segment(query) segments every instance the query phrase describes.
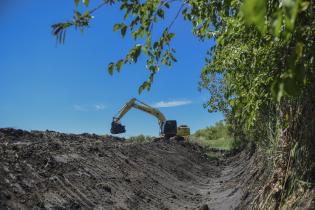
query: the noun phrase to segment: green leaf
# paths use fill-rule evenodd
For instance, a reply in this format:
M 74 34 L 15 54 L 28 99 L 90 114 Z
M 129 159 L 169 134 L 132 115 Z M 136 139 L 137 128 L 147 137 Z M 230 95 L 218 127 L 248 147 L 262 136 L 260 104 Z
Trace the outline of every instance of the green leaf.
M 121 60 L 119 60 L 116 64 L 116 68 L 119 73 L 120 71 L 124 61 L 122 58 Z
M 127 28 L 129 28 L 125 25 L 123 25 L 121 29 L 121 34 L 123 38 L 126 34 Z
M 144 88 L 144 86 L 142 84 L 138 89 L 138 94 L 141 94 L 143 92 Z
M 274 34 L 275 34 L 278 38 L 281 32 L 281 28 L 283 24 L 283 15 L 281 11 L 278 11 L 277 16 L 273 23 Z
M 229 101 L 229 105 L 232 107 L 236 106 L 235 105 L 235 100 L 234 99 L 230 99 Z
M 80 12 L 78 11 L 74 11 L 74 12 L 76 19 L 80 19 L 82 16 Z
M 296 61 L 299 61 L 303 54 L 304 44 L 302 42 L 298 42 L 296 45 L 295 54 L 296 52 Z
M 305 1 L 301 3 L 301 11 L 304 11 L 308 9 L 310 4 L 310 2 L 309 1 Z
M 143 84 L 139 87 L 138 92 L 140 95 L 143 91 L 143 90 L 147 89 L 148 91 L 150 89 L 151 85 L 150 83 L 146 81 L 147 82 L 143 82 Z
M 280 102 L 285 92 L 284 91 L 284 82 L 281 80 L 279 79 L 275 81 L 272 86 L 272 94 L 274 98 L 277 102 Z
M 137 62 L 139 55 L 140 57 L 142 46 L 138 44 L 134 49 L 134 53 L 133 53 L 132 57 L 135 63 Z
M 139 32 L 137 29 L 136 31 L 132 32 L 132 36 L 134 39 L 135 40 L 138 38 Z
M 91 18 L 90 13 L 90 11 L 85 11 L 83 14 L 83 16 Z
M 131 10 L 132 9 L 128 7 L 123 18 L 124 18 L 125 21 L 128 17 L 130 13 Z
M 90 2 L 90 0 L 82 0 L 85 6 L 88 7 Z
M 164 11 L 162 9 L 158 9 L 157 14 L 160 18 L 164 19 Z
M 170 40 L 175 37 L 175 33 L 169 33 L 168 36 L 169 40 Z
M 289 31 L 293 31 L 295 23 L 296 18 L 299 11 L 300 0 L 283 0 L 283 5 L 286 11 L 285 20 L 286 26 Z
M 245 21 L 249 24 L 253 24 L 264 34 L 266 31 L 266 27 L 265 20 L 266 14 L 267 8 L 266 10 L 267 4 L 266 0 L 245 0 L 245 1 L 242 6 L 241 10 L 245 19 Z
M 113 75 L 114 69 L 114 64 L 112 61 L 108 66 L 108 71 L 110 75 Z
M 154 42 L 153 47 L 153 48 L 157 48 L 159 44 L 158 42 Z
M 74 0 L 75 6 L 78 6 L 80 2 L 80 0 Z
M 187 13 L 188 9 L 187 6 L 182 12 L 182 16 L 183 14 L 185 19 L 187 19 L 185 17 Z
M 172 53 L 169 53 L 170 58 L 175 62 L 177 62 L 177 60 L 173 55 Z
M 158 67 L 154 65 L 151 65 L 151 67 L 150 65 L 148 69 L 151 71 L 149 72 L 156 72 L 158 69 Z
M 113 26 L 113 31 L 115 32 L 121 29 L 123 25 L 122 23 L 118 23 Z

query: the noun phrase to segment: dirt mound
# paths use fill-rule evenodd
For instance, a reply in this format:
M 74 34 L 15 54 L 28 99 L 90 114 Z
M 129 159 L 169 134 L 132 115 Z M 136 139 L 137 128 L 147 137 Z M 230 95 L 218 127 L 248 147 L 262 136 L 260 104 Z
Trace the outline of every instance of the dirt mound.
M 0 209 L 156 209 L 248 209 L 253 196 L 253 180 L 262 179 L 262 167 L 251 167 L 257 164 L 257 158 L 249 152 L 244 152 L 222 161 L 210 160 L 202 153 L 200 148 L 194 145 L 160 142 L 141 144 L 126 143 L 119 139 L 108 136 L 103 137 L 91 134 L 69 135 L 50 131 L 42 132 L 36 131 L 30 132 L 11 129 L 0 129 Z

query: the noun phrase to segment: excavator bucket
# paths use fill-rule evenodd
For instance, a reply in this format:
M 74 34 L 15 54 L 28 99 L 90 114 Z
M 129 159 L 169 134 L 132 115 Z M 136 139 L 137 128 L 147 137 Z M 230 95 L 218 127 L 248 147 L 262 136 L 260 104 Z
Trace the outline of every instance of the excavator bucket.
M 113 134 L 117 134 L 124 133 L 126 132 L 125 126 L 122 125 L 122 124 L 114 122 L 112 122 L 111 126 L 111 130 L 109 131 Z

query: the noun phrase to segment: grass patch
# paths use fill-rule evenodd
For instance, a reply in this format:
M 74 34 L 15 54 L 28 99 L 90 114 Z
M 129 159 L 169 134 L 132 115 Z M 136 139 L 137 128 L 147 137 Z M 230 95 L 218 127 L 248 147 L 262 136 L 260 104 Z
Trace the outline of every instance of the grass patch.
M 153 141 L 156 137 L 151 136 L 139 135 L 137 136 L 133 136 L 128 138 L 127 141 L 133 142 L 136 143 L 148 143 Z
M 223 157 L 223 153 L 219 152 L 216 152 L 208 150 L 209 151 L 205 151 L 205 153 L 207 156 L 209 160 L 217 160 Z
M 205 148 L 210 150 L 213 149 L 230 151 L 231 150 L 234 148 L 234 139 L 231 137 L 223 137 L 216 139 L 207 139 L 203 137 L 196 137 L 192 136 L 191 141 Z
M 196 143 L 204 148 L 209 151 L 214 150 L 226 151 L 230 151 L 238 147 L 238 141 L 235 140 L 230 133 L 228 127 L 223 121 L 219 121 L 221 122 L 218 122 L 214 125 L 197 131 L 191 136 L 190 141 L 194 143 Z

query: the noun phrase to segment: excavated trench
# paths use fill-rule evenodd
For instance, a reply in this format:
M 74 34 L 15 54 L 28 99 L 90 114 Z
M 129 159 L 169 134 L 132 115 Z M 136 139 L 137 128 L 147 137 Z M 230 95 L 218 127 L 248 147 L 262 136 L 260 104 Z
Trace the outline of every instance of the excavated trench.
M 189 144 L 181 144 L 174 142 L 157 142 L 141 144 L 123 142 L 112 138 L 86 134 L 76 135 L 53 132 L 32 132 L 10 129 L 0 129 L 0 209 L 122 209 L 168 209 L 172 210 L 183 209 L 250 209 L 250 204 L 254 197 L 260 182 L 264 180 L 266 172 L 263 162 L 257 154 L 247 150 L 230 157 L 220 160 L 209 160 L 198 146 Z

